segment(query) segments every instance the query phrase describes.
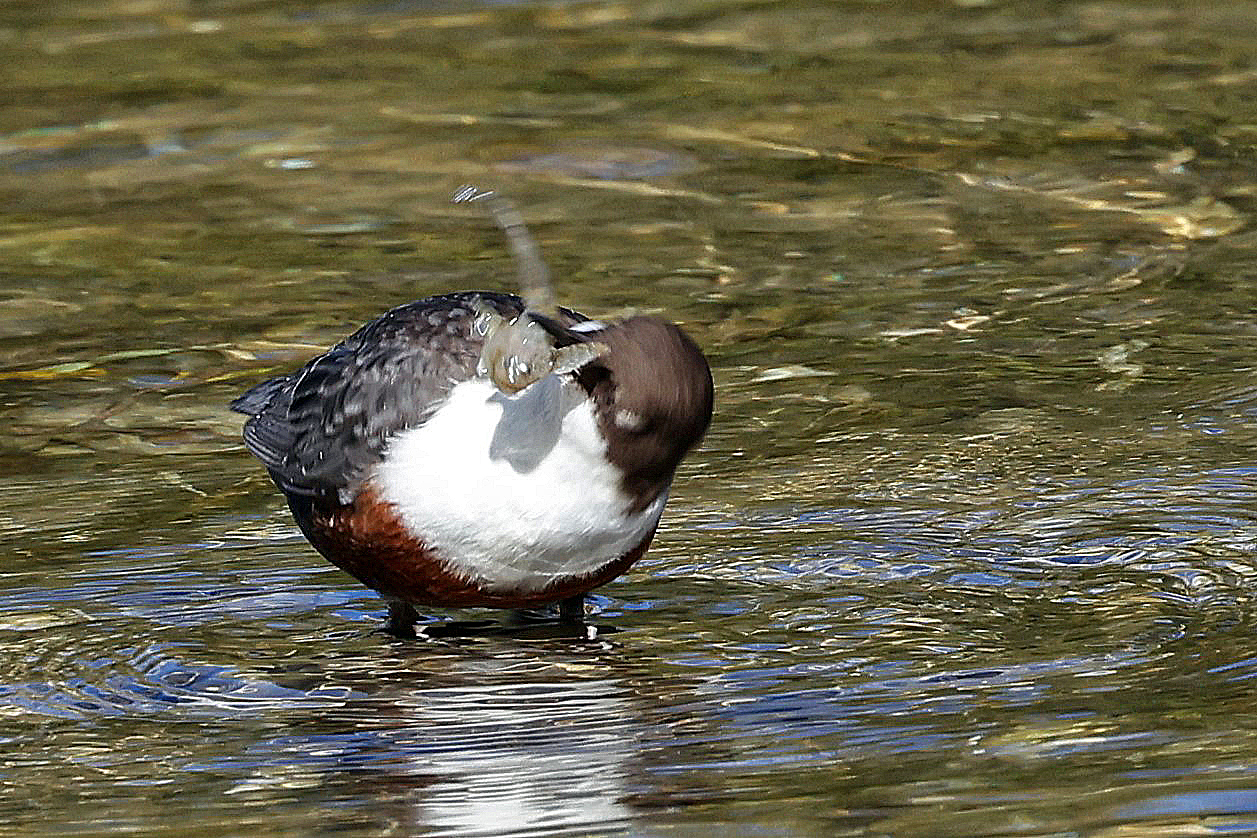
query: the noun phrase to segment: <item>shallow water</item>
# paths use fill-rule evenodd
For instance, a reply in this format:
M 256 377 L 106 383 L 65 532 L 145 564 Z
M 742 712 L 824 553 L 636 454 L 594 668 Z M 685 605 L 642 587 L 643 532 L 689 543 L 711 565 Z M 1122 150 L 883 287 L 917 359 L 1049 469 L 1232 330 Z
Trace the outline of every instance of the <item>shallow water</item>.
M 1257 572 L 1257 377 L 1254 366 L 1257 11 L 1237 4 L 673 2 L 533 3 L 9 2 L 0 8 L 0 198 L 0 463 L 8 490 L 0 501 L 0 835 L 139 834 L 374 835 L 1190 836 L 1257 832 L 1257 635 L 1251 591 Z M 645 561 L 594 597 L 604 635 L 590 642 L 491 636 L 405 643 L 380 635 L 381 602 L 316 557 L 240 440 L 228 400 L 272 371 L 290 368 L 389 306 L 441 290 L 512 287 L 511 258 L 489 219 L 448 197 L 463 182 L 502 188 L 520 204 L 551 263 L 563 301 L 594 316 L 655 309 L 682 323 L 709 353 L 717 382 L 717 417 L 705 445 L 682 467 L 660 535 Z

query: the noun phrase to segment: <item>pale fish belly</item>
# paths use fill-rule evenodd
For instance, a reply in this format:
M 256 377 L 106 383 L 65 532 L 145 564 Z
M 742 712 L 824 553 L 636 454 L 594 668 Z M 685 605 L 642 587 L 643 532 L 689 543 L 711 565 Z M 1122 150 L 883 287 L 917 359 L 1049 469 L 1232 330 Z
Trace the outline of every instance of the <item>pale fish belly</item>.
M 608 462 L 592 408 L 575 383 L 549 375 L 514 396 L 505 396 L 486 380 L 475 379 L 457 384 L 442 407 L 422 426 L 404 431 L 391 440 L 385 457 L 370 479 L 382 499 L 392 504 L 410 533 L 436 551 L 453 572 L 479 582 L 487 591 L 538 591 L 558 577 L 586 575 L 633 550 L 653 531 L 666 503 L 666 491 L 641 512 L 629 514 L 630 499 L 620 486 L 620 472 Z

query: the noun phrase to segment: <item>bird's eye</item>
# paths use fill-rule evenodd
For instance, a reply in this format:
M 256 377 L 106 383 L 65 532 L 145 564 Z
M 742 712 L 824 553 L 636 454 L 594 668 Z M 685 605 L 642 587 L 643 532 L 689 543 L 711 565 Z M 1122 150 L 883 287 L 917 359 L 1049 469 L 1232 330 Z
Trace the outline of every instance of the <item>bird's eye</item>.
M 640 433 L 646 430 L 648 423 L 645 417 L 636 412 L 623 409 L 618 409 L 613 416 L 613 421 L 616 427 L 631 433 Z

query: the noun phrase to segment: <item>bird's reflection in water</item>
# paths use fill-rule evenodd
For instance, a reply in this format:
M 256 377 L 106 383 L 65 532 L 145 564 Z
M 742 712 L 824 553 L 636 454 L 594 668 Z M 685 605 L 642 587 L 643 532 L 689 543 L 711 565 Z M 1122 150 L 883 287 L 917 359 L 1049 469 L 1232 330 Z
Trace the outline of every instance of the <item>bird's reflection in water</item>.
M 573 830 L 627 823 L 632 813 L 622 801 L 629 795 L 631 765 L 637 749 L 630 704 L 624 689 L 613 680 L 529 682 L 525 680 L 497 687 L 456 687 L 417 694 L 401 704 L 425 722 L 400 733 L 410 770 L 431 779 L 415 797 L 412 812 L 415 825 L 463 834 Z
M 344 803 L 337 815 L 360 827 L 364 816 L 407 834 L 485 835 L 618 833 L 630 829 L 634 791 L 641 786 L 640 754 L 645 737 L 633 690 L 618 678 L 603 677 L 598 655 L 562 653 L 545 662 L 534 655 L 470 655 L 442 643 L 401 644 L 406 654 L 421 648 L 437 652 L 409 660 L 410 668 L 376 673 L 373 687 L 356 688 L 350 701 L 329 713 L 295 723 L 301 732 L 273 738 L 250 756 L 249 775 L 232 793 L 269 795 L 293 787 L 339 787 Z

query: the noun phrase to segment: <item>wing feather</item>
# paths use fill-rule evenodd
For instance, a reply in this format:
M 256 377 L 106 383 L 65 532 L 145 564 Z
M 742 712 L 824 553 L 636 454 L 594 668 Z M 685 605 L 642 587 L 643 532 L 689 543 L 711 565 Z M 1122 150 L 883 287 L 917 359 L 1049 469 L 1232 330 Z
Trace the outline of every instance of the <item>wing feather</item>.
M 244 444 L 265 465 L 280 488 L 299 495 L 347 499 L 353 495 L 359 482 L 383 456 L 392 435 L 427 421 L 457 383 L 474 377 L 484 339 L 472 327 L 477 303 L 488 305 L 507 318 L 523 312 L 523 301 L 513 295 L 490 292 L 462 292 L 423 299 L 394 309 L 367 324 L 294 374 L 273 378 L 258 385 L 232 402 L 232 408 L 249 416 L 244 429 Z M 559 312 L 563 322 L 547 321 L 546 328 L 559 331 L 586 318 L 566 310 Z
M 473 334 L 471 302 L 478 297 L 510 317 L 522 310 L 517 300 L 507 295 L 483 292 L 446 295 L 421 300 L 391 310 L 308 363 L 295 374 L 273 378 L 248 391 L 232 403 L 232 408 L 249 416 L 244 429 L 244 442 L 284 490 L 306 496 L 351 496 L 364 472 L 382 457 L 390 437 L 398 431 L 421 424 L 436 409 L 456 383 L 474 376 L 481 339 Z

